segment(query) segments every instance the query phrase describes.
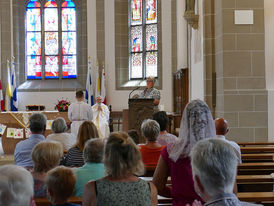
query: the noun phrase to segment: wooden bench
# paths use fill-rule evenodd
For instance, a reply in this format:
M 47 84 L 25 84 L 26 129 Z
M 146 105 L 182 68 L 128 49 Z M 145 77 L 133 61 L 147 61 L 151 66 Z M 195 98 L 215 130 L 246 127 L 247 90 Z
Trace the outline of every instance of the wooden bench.
M 249 146 L 257 146 L 255 145 L 260 146 L 265 145 L 263 146 L 268 145 L 273 145 L 274 147 L 274 142 L 238 142 L 240 143 L 236 143 L 240 146 L 244 146 L 242 147 Z
M 266 147 L 239 147 L 241 148 L 241 152 L 242 154 L 253 153 L 267 153 L 271 152 L 274 153 L 274 147 L 270 147 L 269 145 L 269 147 L 265 146 Z
M 274 153 L 250 153 L 252 154 L 248 153 L 250 154 L 243 154 L 241 155 L 242 161 L 274 161 Z
M 242 201 L 250 202 L 254 202 L 259 203 L 266 201 L 274 201 L 274 192 L 249 192 L 245 193 L 237 193 L 238 198 Z
M 243 163 L 239 165 L 238 166 L 238 175 L 271 175 L 269 174 L 274 173 L 274 162 L 253 162 L 251 163 Z
M 238 175 L 236 179 L 237 179 L 237 183 L 244 183 L 255 182 L 253 183 L 258 182 L 273 182 L 273 177 L 270 175 Z
M 46 198 L 34 198 L 36 205 L 37 206 L 47 206 L 51 205 L 49 200 Z M 71 197 L 68 202 L 77 204 L 82 205 L 82 197 Z

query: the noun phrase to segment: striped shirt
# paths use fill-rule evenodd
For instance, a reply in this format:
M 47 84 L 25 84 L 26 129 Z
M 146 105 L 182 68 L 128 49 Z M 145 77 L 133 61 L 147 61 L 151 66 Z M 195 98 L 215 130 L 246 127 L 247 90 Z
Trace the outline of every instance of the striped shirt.
M 72 148 L 68 150 L 67 154 L 64 161 L 64 165 L 67 166 L 80 167 L 84 165 L 83 153 L 84 152 L 80 151 L 78 147 L 72 147 Z

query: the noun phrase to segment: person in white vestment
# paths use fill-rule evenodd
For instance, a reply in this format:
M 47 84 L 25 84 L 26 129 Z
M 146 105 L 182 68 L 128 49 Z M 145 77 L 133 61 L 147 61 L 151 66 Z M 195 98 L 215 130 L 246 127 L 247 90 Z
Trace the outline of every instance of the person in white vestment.
M 92 109 L 91 106 L 84 102 L 84 95 L 83 91 L 77 91 L 76 94 L 76 99 L 77 101 L 71 104 L 68 109 L 68 117 L 71 122 L 72 122 L 71 127 L 71 133 L 73 133 L 77 138 L 79 128 L 83 121 L 92 121 L 93 117 Z
M 110 133 L 109 128 L 109 115 L 110 113 L 108 107 L 103 103 L 102 102 L 102 97 L 100 96 L 99 95 L 96 99 L 96 104 L 92 106 L 93 116 L 93 122 L 96 126 L 99 134 L 99 137 L 102 138 L 108 137 L 109 133 Z

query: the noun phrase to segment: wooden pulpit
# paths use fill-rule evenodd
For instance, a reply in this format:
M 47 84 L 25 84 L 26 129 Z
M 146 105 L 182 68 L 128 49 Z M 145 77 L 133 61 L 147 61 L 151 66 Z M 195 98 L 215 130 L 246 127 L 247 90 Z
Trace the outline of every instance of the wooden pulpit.
M 154 112 L 154 105 L 153 103 L 154 99 L 129 99 L 129 120 L 128 118 L 129 123 L 128 128 L 129 130 L 134 129 L 138 131 L 140 135 L 140 143 L 144 143 L 145 141 L 143 137 L 141 137 L 141 125 L 144 119 L 151 119 Z

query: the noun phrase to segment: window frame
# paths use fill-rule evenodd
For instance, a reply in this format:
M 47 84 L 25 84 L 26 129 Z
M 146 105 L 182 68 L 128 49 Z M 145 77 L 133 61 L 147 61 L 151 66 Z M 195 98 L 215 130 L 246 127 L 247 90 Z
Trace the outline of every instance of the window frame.
M 49 31 L 45 31 L 44 24 L 45 26 L 44 12 L 47 7 L 45 7 L 46 2 L 50 0 L 37 0 L 37 1 L 40 5 L 40 11 L 41 31 L 38 31 L 41 35 L 41 78 L 34 79 L 32 78 L 28 78 L 28 74 L 27 72 L 28 68 L 27 63 L 27 57 L 30 56 L 40 56 L 38 55 L 28 55 L 27 52 L 27 33 L 30 32 L 34 32 L 32 31 L 28 31 L 27 28 L 27 6 L 30 1 L 31 3 L 31 0 L 27 0 L 25 3 L 24 24 L 25 44 L 24 50 L 25 68 L 25 77 L 26 81 L 57 80 L 74 80 L 78 79 L 79 72 L 78 69 L 78 57 L 77 55 L 79 51 L 78 46 L 78 17 L 77 0 L 71 0 L 74 4 L 76 6 L 72 7 L 62 7 L 62 4 L 67 1 L 63 0 L 55 0 L 53 1 L 57 4 L 58 20 L 58 54 L 54 55 L 46 55 L 45 52 L 45 33 Z M 67 54 L 63 55 L 62 52 L 62 34 L 66 32 L 75 32 L 76 35 L 75 42 L 76 45 L 75 54 Z M 62 31 L 62 8 L 75 8 L 75 31 L 67 30 Z M 63 75 L 63 70 L 62 57 L 64 57 L 65 56 L 75 56 L 76 62 L 75 61 L 76 67 L 76 77 L 74 78 L 64 78 Z M 50 78 L 45 76 L 45 71 L 46 73 L 45 66 L 45 57 L 48 56 L 57 56 L 58 58 L 58 70 L 59 74 L 58 77 L 54 78 Z
M 159 70 L 160 65 L 159 52 L 159 33 L 160 35 L 159 28 L 159 0 L 156 0 L 156 15 L 157 19 L 156 23 L 151 23 L 147 24 L 146 21 L 146 1 L 148 0 L 142 0 L 142 23 L 138 25 L 131 25 L 132 6 L 131 5 L 132 0 L 128 0 L 128 22 L 129 34 L 128 32 L 129 39 L 128 43 L 129 47 L 128 49 L 129 53 L 128 67 L 129 69 L 128 75 L 129 81 L 139 80 L 143 80 L 147 78 L 146 73 L 146 61 L 147 53 L 154 52 L 158 53 L 157 54 L 157 74 L 156 79 L 159 79 L 160 69 Z M 139 27 L 141 26 L 142 28 L 142 47 L 143 47 L 142 51 L 138 52 L 132 52 L 131 28 L 135 27 Z M 146 45 L 147 47 L 146 38 L 146 31 L 147 31 L 146 27 L 150 25 L 156 25 L 157 29 L 157 49 L 155 50 L 147 50 Z M 142 53 L 142 77 L 138 78 L 133 78 L 131 77 L 132 69 L 131 65 L 132 63 L 132 54 Z

